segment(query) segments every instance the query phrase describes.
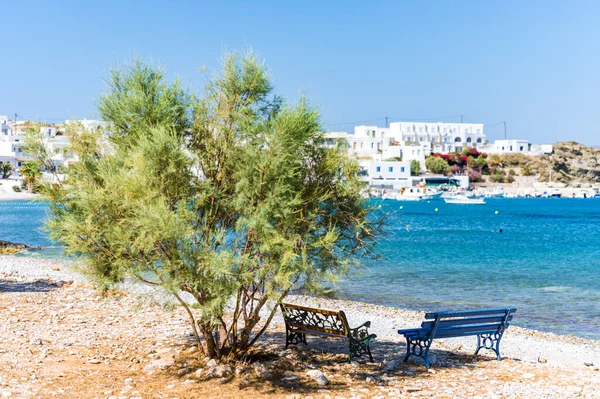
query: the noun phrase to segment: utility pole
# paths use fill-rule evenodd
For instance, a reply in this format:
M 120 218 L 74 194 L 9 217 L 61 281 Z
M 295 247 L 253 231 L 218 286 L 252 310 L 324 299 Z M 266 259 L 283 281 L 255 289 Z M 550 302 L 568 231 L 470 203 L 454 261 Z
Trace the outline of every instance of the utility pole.
M 388 125 L 388 118 L 386 115 L 385 120 L 385 126 L 387 129 Z
M 463 122 L 463 115 L 461 115 L 461 125 Z
M 507 134 L 506 121 L 503 121 L 504 127 L 504 138 L 506 141 L 507 137 Z

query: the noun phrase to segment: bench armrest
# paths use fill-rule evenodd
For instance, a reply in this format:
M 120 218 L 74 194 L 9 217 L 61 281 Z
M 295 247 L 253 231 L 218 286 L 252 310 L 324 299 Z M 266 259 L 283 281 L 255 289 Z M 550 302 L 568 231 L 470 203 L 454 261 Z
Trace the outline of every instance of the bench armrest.
M 412 329 L 406 329 L 398 330 L 398 334 L 403 335 L 419 335 L 426 331 L 425 329 L 421 328 L 414 328 Z
M 361 340 L 370 336 L 369 335 L 368 329 L 371 325 L 371 321 L 368 321 L 363 324 L 355 328 L 351 328 L 349 329 L 350 337 L 356 340 Z

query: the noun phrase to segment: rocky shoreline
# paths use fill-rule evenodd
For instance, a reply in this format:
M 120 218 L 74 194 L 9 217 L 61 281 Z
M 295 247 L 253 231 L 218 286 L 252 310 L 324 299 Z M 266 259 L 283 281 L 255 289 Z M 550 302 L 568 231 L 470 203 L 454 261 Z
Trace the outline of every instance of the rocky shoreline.
M 141 287 L 127 284 L 106 296 L 99 296 L 68 263 L 0 255 L 0 312 L 3 322 L 0 328 L 0 397 L 153 398 L 241 397 L 324 398 L 464 397 L 529 398 L 600 397 L 600 342 L 569 336 L 561 336 L 510 326 L 503 340 L 503 362 L 498 362 L 488 352 L 473 360 L 474 337 L 434 341 L 432 349 L 436 361 L 429 371 L 419 364 L 400 362 L 405 348 L 396 332 L 397 328 L 418 327 L 424 313 L 354 302 L 299 296 L 288 297 L 288 302 L 329 309 L 344 309 L 352 326 L 372 321 L 371 331 L 378 335 L 373 347 L 375 363 L 359 362 L 346 364 L 346 346 L 336 341 L 309 338 L 309 345 L 284 349 L 284 328 L 279 314 L 250 363 L 215 364 L 207 359 L 197 359 L 185 313 L 159 295 L 140 295 Z

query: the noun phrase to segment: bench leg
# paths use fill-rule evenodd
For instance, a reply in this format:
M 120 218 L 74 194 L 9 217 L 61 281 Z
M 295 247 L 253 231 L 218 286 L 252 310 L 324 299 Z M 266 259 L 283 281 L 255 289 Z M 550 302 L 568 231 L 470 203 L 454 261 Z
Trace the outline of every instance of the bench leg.
M 293 331 L 286 330 L 286 349 L 288 348 L 289 344 L 294 344 L 303 343 L 307 346 L 306 336 L 305 334 Z
M 366 354 L 369 356 L 370 362 L 373 362 L 373 358 L 370 349 L 370 339 L 361 342 L 350 339 L 349 344 L 349 362 L 351 363 L 354 356 L 360 356 Z
M 407 362 L 411 354 L 411 342 L 409 338 L 407 336 L 406 339 L 406 354 L 403 360 L 403 362 Z
M 500 342 L 503 334 L 502 332 L 498 333 L 484 334 L 477 335 L 477 347 L 474 356 L 476 357 L 481 349 L 485 349 L 492 350 L 497 356 L 497 360 L 500 361 L 502 360 L 500 353 Z
M 412 339 L 406 336 L 406 340 L 407 352 L 402 362 L 407 362 L 410 356 L 418 357 L 422 358 L 427 369 L 430 367 L 429 358 L 428 358 L 430 347 L 432 343 L 432 339 Z

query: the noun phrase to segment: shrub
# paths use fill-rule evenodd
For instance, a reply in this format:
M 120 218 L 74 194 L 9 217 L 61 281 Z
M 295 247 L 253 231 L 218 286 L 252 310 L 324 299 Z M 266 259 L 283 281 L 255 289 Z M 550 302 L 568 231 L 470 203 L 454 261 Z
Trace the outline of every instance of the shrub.
M 22 191 L 21 187 L 17 186 L 12 186 L 13 191 L 18 193 L 22 192 Z
M 469 180 L 474 183 L 477 182 L 483 182 L 483 178 L 482 173 L 475 171 L 473 171 L 469 173 Z
M 516 173 L 514 169 L 510 169 L 508 173 L 510 176 L 516 176 Z
M 524 176 L 531 176 L 535 174 L 535 171 L 531 165 L 527 165 L 526 163 L 521 169 L 521 174 Z
M 438 156 L 431 156 L 426 159 L 426 165 L 427 169 L 433 173 L 440 174 L 444 174 L 449 171 L 449 167 L 448 163 L 442 158 Z
M 416 160 L 412 160 L 411 163 L 410 167 L 411 171 L 411 176 L 419 176 L 421 172 L 421 167 L 420 162 Z

